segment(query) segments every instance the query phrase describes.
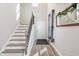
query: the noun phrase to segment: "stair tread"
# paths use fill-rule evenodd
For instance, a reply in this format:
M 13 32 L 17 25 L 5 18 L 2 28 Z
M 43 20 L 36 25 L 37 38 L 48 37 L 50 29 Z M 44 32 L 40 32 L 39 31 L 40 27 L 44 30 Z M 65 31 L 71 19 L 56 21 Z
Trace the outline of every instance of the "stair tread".
M 25 49 L 25 46 L 6 46 L 6 49 Z
M 25 41 L 25 39 L 12 39 L 9 41 Z
M 27 24 L 25 27 L 25 25 L 23 26 L 24 25 L 20 25 L 16 28 L 28 28 Z
M 15 33 L 12 35 L 25 35 L 25 33 Z
M 24 53 L 24 49 L 7 49 L 2 52 L 3 53 Z
M 24 53 L 3 53 L 1 54 L 0 55 L 1 56 L 24 56 Z
M 6 46 L 25 46 L 25 43 L 10 43 Z
M 24 32 L 13 32 L 16 33 L 26 33 Z
M 23 29 L 18 28 L 18 29 L 15 30 L 26 30 L 28 29 Z
M 13 36 L 17 35 L 18 37 L 19 35 L 22 36 L 24 35 L 25 37 L 25 33 L 15 33 L 11 36 L 15 35 Z
M 21 25 L 17 26 L 20 27 L 27 27 L 28 25 L 23 26 Z
M 11 35 L 14 37 L 25 37 L 25 35 Z
M 19 32 L 20 31 L 21 32 L 25 32 L 27 30 L 16 30 L 14 31 Z
M 28 29 L 24 30 L 14 30 L 17 31 L 26 31 Z
M 12 37 L 9 39 L 26 39 L 26 37 Z
M 27 27 L 29 25 L 20 25 L 17 27 Z
M 25 41 L 9 41 L 9 43 L 25 43 Z

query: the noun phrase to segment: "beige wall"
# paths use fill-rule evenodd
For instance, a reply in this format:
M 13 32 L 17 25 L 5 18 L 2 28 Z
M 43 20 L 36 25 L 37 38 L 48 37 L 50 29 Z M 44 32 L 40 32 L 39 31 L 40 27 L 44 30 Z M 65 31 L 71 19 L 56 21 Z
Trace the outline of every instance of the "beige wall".
M 8 39 L 10 35 L 11 35 L 15 28 L 18 22 L 18 20 L 16 20 L 16 8 L 17 4 L 15 3 L 0 3 L 0 51 Z
M 32 4 L 30 3 L 21 3 L 20 6 L 20 16 L 21 24 L 29 24 L 30 18 L 31 20 L 32 10 Z
M 40 3 L 38 7 L 33 7 L 33 11 L 35 18 L 35 29 L 36 39 L 46 39 L 47 37 L 47 4 L 43 3 Z
M 56 47 L 62 55 L 79 55 L 79 50 L 78 52 L 79 48 L 78 46 L 79 44 L 79 26 L 63 27 L 56 27 L 55 25 L 57 24 L 54 24 L 55 27 L 54 28 L 54 33 L 55 45 Z M 52 10 L 50 9 L 55 9 L 55 16 L 54 20 L 56 21 L 56 14 L 60 11 L 61 11 L 67 7 L 71 5 L 72 4 L 68 4 L 65 3 L 61 4 L 48 4 L 48 8 L 49 6 L 48 11 Z
M 35 30 L 36 40 L 37 38 L 42 39 L 46 39 L 47 37 L 47 7 L 48 9 L 47 4 L 43 3 L 44 4 L 40 3 L 38 7 L 32 7 L 32 4 L 30 3 L 21 3 L 20 6 L 20 19 L 22 24 L 29 24 L 29 20 L 30 22 L 32 11 L 35 17 Z

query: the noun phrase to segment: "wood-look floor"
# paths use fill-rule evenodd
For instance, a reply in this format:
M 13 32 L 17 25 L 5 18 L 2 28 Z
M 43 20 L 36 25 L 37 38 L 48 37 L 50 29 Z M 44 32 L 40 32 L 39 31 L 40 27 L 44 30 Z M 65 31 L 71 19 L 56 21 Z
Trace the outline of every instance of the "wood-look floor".
M 30 57 L 31 56 L 54 56 L 54 54 L 52 50 L 49 45 L 34 45 L 31 51 Z

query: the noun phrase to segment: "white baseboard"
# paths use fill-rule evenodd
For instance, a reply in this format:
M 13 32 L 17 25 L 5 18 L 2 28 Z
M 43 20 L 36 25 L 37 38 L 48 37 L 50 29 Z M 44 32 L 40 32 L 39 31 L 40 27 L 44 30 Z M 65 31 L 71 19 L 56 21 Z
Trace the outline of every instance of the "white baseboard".
M 53 51 L 56 57 L 57 56 L 63 56 L 58 50 L 53 43 L 49 42 L 49 44 Z

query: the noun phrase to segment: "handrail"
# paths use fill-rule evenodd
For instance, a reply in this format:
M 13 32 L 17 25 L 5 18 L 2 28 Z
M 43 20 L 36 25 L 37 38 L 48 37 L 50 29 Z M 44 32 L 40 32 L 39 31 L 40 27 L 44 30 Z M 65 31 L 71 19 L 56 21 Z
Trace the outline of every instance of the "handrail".
M 30 21 L 30 23 L 28 29 L 29 30 L 25 32 L 27 32 L 26 37 L 25 48 L 25 56 L 27 53 L 27 48 L 29 44 L 30 35 L 31 35 L 32 26 L 34 23 L 34 17 L 33 13 Z

